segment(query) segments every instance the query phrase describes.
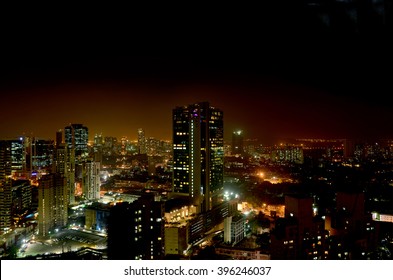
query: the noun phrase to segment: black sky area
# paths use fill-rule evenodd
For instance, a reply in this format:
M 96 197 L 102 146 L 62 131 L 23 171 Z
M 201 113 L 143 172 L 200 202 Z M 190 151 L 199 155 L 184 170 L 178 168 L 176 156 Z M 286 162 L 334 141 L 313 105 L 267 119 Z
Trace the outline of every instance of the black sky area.
M 2 49 L 0 57 L 0 138 L 14 138 L 24 133 L 31 133 L 40 138 L 54 138 L 55 131 L 71 123 L 82 123 L 89 127 L 90 139 L 96 132 L 109 136 L 136 138 L 137 128 L 144 128 L 147 136 L 171 139 L 171 114 L 174 107 L 202 101 L 207 101 L 224 111 L 225 137 L 229 140 L 233 129 L 244 129 L 246 138 L 257 138 L 268 143 L 287 138 L 325 137 L 338 138 L 393 138 L 393 112 L 390 98 L 392 91 L 392 2 L 386 1 L 383 17 L 368 6 L 370 1 L 359 1 L 357 22 L 352 21 L 338 1 L 315 1 L 320 6 L 310 5 L 310 1 L 265 1 L 263 5 L 240 4 L 236 5 L 177 7 L 162 6 L 146 7 L 118 7 L 98 12 L 89 10 L 66 12 L 53 11 L 49 13 L 23 13 L 4 22 L 2 29 Z M 331 17 L 328 25 L 324 20 L 323 13 Z

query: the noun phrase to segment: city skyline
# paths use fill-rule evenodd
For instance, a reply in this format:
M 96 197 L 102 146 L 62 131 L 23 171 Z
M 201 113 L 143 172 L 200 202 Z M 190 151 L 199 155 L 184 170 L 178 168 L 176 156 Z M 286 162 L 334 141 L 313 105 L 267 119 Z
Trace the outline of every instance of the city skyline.
M 85 10 L 81 6 L 41 7 L 37 9 L 5 9 L 1 28 L 0 79 L 0 255 L 2 266 L 1 278 L 38 276 L 43 280 L 63 272 L 65 260 L 76 261 L 70 272 L 81 276 L 110 279 L 114 275 L 172 277 L 263 276 L 315 278 L 326 268 L 331 276 L 375 277 L 387 275 L 385 260 L 393 260 L 393 106 L 389 98 L 393 90 L 393 0 L 268 0 L 254 3 L 186 4 L 164 2 L 111 8 L 107 2 L 102 12 L 91 5 Z M 14 260 L 23 260 L 26 265 L 21 271 Z M 363 269 L 350 264 L 362 259 Z

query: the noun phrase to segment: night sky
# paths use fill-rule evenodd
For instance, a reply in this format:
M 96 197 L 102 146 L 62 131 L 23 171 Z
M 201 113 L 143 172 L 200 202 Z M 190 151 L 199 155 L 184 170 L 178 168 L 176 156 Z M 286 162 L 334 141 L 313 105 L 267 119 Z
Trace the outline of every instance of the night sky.
M 263 142 L 270 143 L 287 138 L 393 138 L 393 106 L 389 97 L 393 91 L 392 82 L 392 62 L 391 23 L 378 24 L 378 19 L 362 21 L 354 27 L 344 21 L 325 26 L 315 13 L 300 5 L 284 8 L 272 5 L 259 8 L 245 7 L 227 7 L 188 9 L 184 13 L 170 12 L 162 13 L 160 9 L 117 13 L 101 13 L 87 17 L 82 13 L 73 17 L 55 14 L 47 17 L 21 15 L 3 27 L 0 61 L 0 139 L 15 138 L 23 134 L 32 134 L 39 138 L 54 139 L 56 130 L 62 129 L 70 123 L 82 123 L 88 127 L 91 140 L 97 132 L 107 136 L 137 138 L 137 128 L 143 128 L 147 137 L 171 140 L 171 116 L 173 108 L 196 102 L 207 101 L 224 112 L 225 139 L 230 140 L 233 129 L 243 129 L 247 138 L 257 138 Z

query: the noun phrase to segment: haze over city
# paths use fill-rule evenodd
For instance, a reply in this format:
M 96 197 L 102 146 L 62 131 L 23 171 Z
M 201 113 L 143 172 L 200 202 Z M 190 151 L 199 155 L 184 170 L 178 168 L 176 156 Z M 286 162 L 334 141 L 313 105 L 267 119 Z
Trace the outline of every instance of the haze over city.
M 154 58 L 139 59 L 121 58 L 114 62 L 110 61 L 110 67 L 122 67 L 129 62 L 131 68 L 136 67 L 134 60 L 153 71 L 160 67 L 176 67 L 173 77 L 164 77 L 169 74 L 162 69 L 158 76 L 149 73 L 140 78 L 120 79 L 111 80 L 101 76 L 105 71 L 91 75 L 88 71 L 93 71 L 90 64 L 72 68 L 62 69 L 66 73 L 56 70 L 50 74 L 51 69 L 46 69 L 31 84 L 18 77 L 12 87 L 2 88 L 2 101 L 4 105 L 1 111 L 1 137 L 17 137 L 23 134 L 32 134 L 40 138 L 53 138 L 55 130 L 62 129 L 70 123 L 82 123 L 88 126 L 91 139 L 97 132 L 108 136 L 136 138 L 137 129 L 143 127 L 148 135 L 163 139 L 171 139 L 171 112 L 174 107 L 208 100 L 213 106 L 221 108 L 225 115 L 225 135 L 227 140 L 234 129 L 243 129 L 247 138 L 254 138 L 269 142 L 287 138 L 385 138 L 393 136 L 388 126 L 393 117 L 391 106 L 376 99 L 369 100 L 361 95 L 344 94 L 332 92 L 317 86 L 289 81 L 279 77 L 271 77 L 254 74 L 250 79 L 241 73 L 209 74 L 195 78 L 195 72 L 189 73 L 190 77 L 181 77 L 182 66 L 172 66 L 179 61 L 159 60 L 157 67 Z M 78 81 L 68 75 L 74 71 L 84 71 Z M 186 69 L 193 68 L 191 60 Z
M 351 29 L 343 22 L 337 22 L 328 29 L 307 10 L 294 4 L 287 10 L 271 5 L 261 14 L 247 8 L 247 14 L 236 10 L 237 21 L 232 21 L 224 14 L 212 14 L 199 21 L 191 14 L 185 14 L 177 21 L 159 21 L 163 16 L 140 28 L 120 17 L 90 29 L 83 18 L 76 17 L 72 23 L 53 16 L 51 26 L 36 19 L 26 24 L 5 31 L 5 50 L 1 55 L 1 71 L 0 88 L 2 109 L 0 113 L 0 138 L 13 138 L 26 133 L 41 138 L 54 138 L 55 131 L 71 123 L 82 123 L 89 127 L 89 139 L 98 133 L 108 136 L 136 138 L 137 128 L 144 128 L 146 135 L 171 140 L 171 111 L 176 106 L 205 101 L 223 110 L 225 121 L 225 139 L 229 141 L 232 130 L 243 129 L 246 137 L 270 143 L 286 138 L 392 138 L 393 109 L 385 96 L 392 91 L 388 66 L 392 59 L 386 30 L 370 24 Z

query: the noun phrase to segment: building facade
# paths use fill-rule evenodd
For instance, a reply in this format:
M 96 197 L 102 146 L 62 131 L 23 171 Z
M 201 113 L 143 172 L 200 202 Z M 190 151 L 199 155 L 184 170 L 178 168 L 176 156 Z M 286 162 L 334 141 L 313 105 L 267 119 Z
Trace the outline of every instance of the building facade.
M 48 236 L 51 232 L 57 228 L 61 228 L 67 225 L 68 217 L 68 196 L 66 181 L 63 175 L 56 173 L 52 173 L 43 176 L 39 181 L 38 192 L 38 221 L 39 235 L 44 236 Z
M 244 148 L 243 135 L 243 131 L 241 130 L 235 130 L 237 131 L 233 131 L 232 138 L 231 154 L 234 155 L 243 155 L 244 153 Z
M 75 157 L 79 157 L 87 153 L 88 151 L 88 128 L 85 126 L 81 124 L 71 124 L 68 126 L 66 126 L 64 131 L 65 133 L 65 142 L 67 145 L 68 149 L 74 149 L 75 151 Z
M 82 188 L 83 195 L 85 199 L 92 200 L 98 200 L 100 197 L 100 162 L 90 161 L 83 162 Z
M 213 206 L 218 204 L 223 191 L 223 165 L 224 151 L 223 128 L 223 112 L 216 108 L 210 106 L 208 102 L 204 102 L 181 107 L 176 107 L 173 111 L 173 193 L 177 195 L 185 195 L 190 197 L 191 203 L 197 207 L 199 212 L 204 212 L 210 210 Z
M 246 234 L 245 229 L 245 220 L 243 215 L 237 215 L 235 216 L 230 216 L 225 218 L 224 221 L 224 242 L 229 243 L 234 245 L 238 243 L 243 240 Z
M 0 180 L 0 233 L 3 233 L 10 229 L 12 224 L 12 218 L 11 214 L 12 204 L 12 180 L 9 178 L 7 178 L 3 180 Z
M 143 129 L 141 128 L 139 128 L 138 131 L 138 140 L 139 154 L 145 154 L 147 153 L 146 144 L 145 134 Z
M 115 260 L 144 260 L 163 259 L 165 254 L 164 249 L 164 204 L 156 194 L 152 193 L 140 193 L 140 197 L 131 203 L 125 202 L 119 203 L 112 207 L 110 211 L 108 227 L 108 259 Z
M 12 196 L 11 188 L 12 186 L 12 182 L 10 177 L 12 168 L 12 160 L 11 143 L 10 141 L 2 140 L 0 143 L 0 232 L 4 232 L 8 230 L 11 226 L 11 218 Z

